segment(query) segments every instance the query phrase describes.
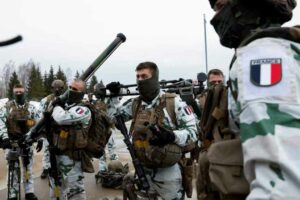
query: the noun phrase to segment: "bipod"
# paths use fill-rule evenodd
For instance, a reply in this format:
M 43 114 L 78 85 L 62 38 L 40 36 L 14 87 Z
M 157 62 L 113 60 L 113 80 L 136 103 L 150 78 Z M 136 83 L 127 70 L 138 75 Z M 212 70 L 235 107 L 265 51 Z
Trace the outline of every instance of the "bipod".
M 21 173 L 20 162 L 19 158 L 21 155 L 21 150 L 18 145 L 17 141 L 13 141 L 11 142 L 12 146 L 12 149 L 9 149 L 7 154 L 6 155 L 6 159 L 8 162 L 8 174 L 7 193 L 7 199 L 9 199 L 9 194 L 15 190 L 14 187 L 14 180 L 17 180 L 18 190 L 17 198 L 20 200 L 21 198 Z

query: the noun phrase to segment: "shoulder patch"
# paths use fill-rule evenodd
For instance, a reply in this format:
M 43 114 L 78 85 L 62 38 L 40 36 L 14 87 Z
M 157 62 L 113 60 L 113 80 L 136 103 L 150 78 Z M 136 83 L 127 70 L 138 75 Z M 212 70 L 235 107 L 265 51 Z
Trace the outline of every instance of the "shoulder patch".
M 84 109 L 80 107 L 79 106 L 76 110 L 76 113 L 79 114 L 83 114 L 84 113 Z
M 184 110 L 187 115 L 191 115 L 193 112 L 192 108 L 190 106 L 186 106 L 185 105 Z
M 282 59 L 280 58 L 267 58 L 265 59 L 261 59 L 251 60 L 250 63 L 250 79 L 253 84 L 257 86 L 264 87 L 272 86 L 280 82 L 282 78 Z

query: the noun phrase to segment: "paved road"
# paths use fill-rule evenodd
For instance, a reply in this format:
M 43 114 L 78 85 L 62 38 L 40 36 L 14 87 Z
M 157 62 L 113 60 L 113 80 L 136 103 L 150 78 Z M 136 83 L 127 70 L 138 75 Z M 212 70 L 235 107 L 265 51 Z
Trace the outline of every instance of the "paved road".
M 115 197 L 122 198 L 122 190 L 116 190 L 112 189 L 102 188 L 100 184 L 96 184 L 94 174 L 85 174 L 85 186 L 88 200 L 100 200 L 104 198 L 102 197 L 107 197 L 111 200 Z M 49 192 L 48 181 L 47 179 L 43 180 L 39 177 L 41 173 L 42 169 L 42 152 L 35 154 L 34 161 L 34 177 L 35 192 L 40 200 L 49 200 Z M 0 200 L 4 200 L 7 196 L 6 184 L 6 176 L 7 170 L 5 156 L 3 150 L 0 150 L 0 165 Z M 117 153 L 119 156 L 120 160 L 123 164 L 128 163 L 132 171 L 131 159 L 125 145 L 122 140 L 122 136 L 119 132 L 116 136 L 117 149 Z M 98 160 L 95 160 L 94 163 L 95 171 L 98 172 Z M 195 191 L 192 199 L 196 199 Z M 23 196 L 24 199 L 24 193 Z

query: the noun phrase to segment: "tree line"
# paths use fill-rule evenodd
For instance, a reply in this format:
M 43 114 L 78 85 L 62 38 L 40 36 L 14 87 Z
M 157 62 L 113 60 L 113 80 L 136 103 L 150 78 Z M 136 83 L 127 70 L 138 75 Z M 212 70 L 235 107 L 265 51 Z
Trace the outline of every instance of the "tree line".
M 40 101 L 44 97 L 51 93 L 51 83 L 56 79 L 61 79 L 65 84 L 65 89 L 67 89 L 68 83 L 72 79 L 80 77 L 80 74 L 77 70 L 74 76 L 70 75 L 70 69 L 67 69 L 68 73 L 66 74 L 60 66 L 58 66 L 58 69 L 55 73 L 53 65 L 52 67 L 51 65 L 49 71 L 45 71 L 42 75 L 39 64 L 35 62 L 31 60 L 29 62 L 18 66 L 16 70 L 15 64 L 11 61 L 5 65 L 2 69 L 2 76 L 0 79 L 0 98 L 6 98 L 13 99 L 13 86 L 17 84 L 21 84 L 25 87 L 26 91 L 27 98 L 30 100 Z M 93 86 L 98 83 L 96 76 L 92 76 L 91 80 L 87 83 L 87 92 L 89 93 L 93 91 Z

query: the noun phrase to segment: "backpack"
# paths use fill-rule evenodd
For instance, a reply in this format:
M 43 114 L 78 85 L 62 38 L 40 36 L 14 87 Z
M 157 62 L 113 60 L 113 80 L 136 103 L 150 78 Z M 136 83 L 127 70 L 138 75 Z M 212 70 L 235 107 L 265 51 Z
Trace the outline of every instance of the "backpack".
M 244 199 L 249 192 L 249 185 L 243 173 L 243 157 L 241 143 L 240 139 L 236 133 L 229 128 L 228 107 L 228 87 L 220 84 L 208 89 L 207 97 L 200 122 L 200 126 L 202 131 L 201 139 L 203 144 L 203 150 L 200 154 L 199 159 L 199 170 L 201 174 L 199 173 L 197 180 L 198 181 L 197 186 L 198 195 L 202 193 L 202 196 L 213 196 L 214 193 L 217 193 L 224 198 L 228 197 L 239 199 Z
M 87 135 L 88 135 L 88 141 L 86 149 L 87 152 L 90 156 L 98 159 L 103 155 L 105 147 L 111 135 L 111 129 L 113 125 L 111 119 L 107 116 L 106 112 L 100 109 L 96 106 L 90 103 L 86 102 L 82 105 L 89 108 L 91 112 L 92 116 L 92 122 Z

